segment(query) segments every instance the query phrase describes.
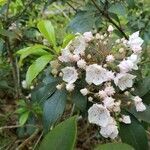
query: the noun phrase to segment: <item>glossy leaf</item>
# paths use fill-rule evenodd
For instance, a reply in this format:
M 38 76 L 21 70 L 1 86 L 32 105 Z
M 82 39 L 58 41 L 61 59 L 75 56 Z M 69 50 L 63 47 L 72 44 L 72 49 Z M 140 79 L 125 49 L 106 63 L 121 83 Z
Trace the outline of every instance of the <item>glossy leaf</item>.
M 42 71 L 52 58 L 54 56 L 50 55 L 44 55 L 40 57 L 29 67 L 29 68 L 26 75 L 26 79 L 27 85 L 30 85 L 33 80 L 33 78 L 34 80 L 36 76 Z
M 41 56 L 44 55 L 48 55 L 49 53 L 42 48 L 47 48 L 47 47 L 39 45 L 35 45 L 35 46 L 25 48 L 18 51 L 17 54 L 18 54 L 22 55 L 20 56 L 19 65 L 21 65 L 23 60 L 27 57 L 32 54 L 33 55 Z
M 72 100 L 75 105 L 81 112 L 85 112 L 86 111 L 87 103 L 87 97 L 82 95 L 79 90 L 76 89 L 73 93 L 72 96 Z
M 150 123 L 150 106 L 147 106 L 145 111 L 141 112 L 137 112 L 134 106 L 133 108 L 132 108 L 128 110 L 128 111 L 132 114 L 137 118 L 148 123 Z
M 41 143 L 39 150 L 60 150 L 58 149 L 65 150 L 73 150 L 75 143 L 77 131 L 76 117 L 72 117 L 59 124 L 51 131 L 47 134 Z
M 64 111 L 66 104 L 67 96 L 65 91 L 63 90 L 57 90 L 44 104 L 43 113 L 43 117 L 44 125 L 46 130 L 50 128 L 48 127 L 50 127 L 60 118 Z
M 123 143 L 126 143 L 130 145 L 136 149 L 134 150 L 148 150 L 148 141 L 147 136 L 145 130 L 137 119 L 132 116 L 130 116 L 131 118 L 131 124 L 127 124 L 129 125 L 122 123 L 120 125 L 120 136 Z
M 94 150 L 134 150 L 134 148 L 129 145 L 128 145 L 124 143 L 110 143 L 106 144 L 102 144 L 98 145 L 96 149 Z
M 43 20 L 39 22 L 37 26 L 38 26 L 38 28 L 43 35 L 53 46 L 54 47 L 56 47 L 56 40 L 54 28 L 51 22 L 47 20 Z
M 150 91 L 150 77 L 147 77 L 143 79 L 138 82 L 135 89 L 135 93 L 134 91 L 135 94 L 140 96 L 141 98 L 143 96 Z
M 96 18 L 94 17 L 95 13 L 93 10 L 93 12 L 89 11 L 81 11 L 77 13 L 75 17 L 71 22 L 69 25 L 69 29 L 73 31 L 74 33 L 78 32 L 83 33 L 87 31 L 91 31 L 95 24 Z
M 30 112 L 28 111 L 25 112 L 21 114 L 19 119 L 19 123 L 21 126 L 25 124 L 29 116 Z
M 126 9 L 124 5 L 122 3 L 118 2 L 113 4 L 112 4 L 109 9 L 109 12 L 115 13 L 115 14 L 123 16 L 126 14 Z
M 64 38 L 62 47 L 65 48 L 68 44 L 69 42 L 75 38 L 75 35 L 73 34 L 69 34 Z

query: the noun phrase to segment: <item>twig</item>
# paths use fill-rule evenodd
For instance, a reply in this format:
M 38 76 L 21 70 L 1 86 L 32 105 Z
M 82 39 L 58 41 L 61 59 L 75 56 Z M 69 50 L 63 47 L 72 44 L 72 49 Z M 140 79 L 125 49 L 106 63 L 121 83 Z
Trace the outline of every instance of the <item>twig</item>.
M 120 27 L 112 20 L 108 14 L 108 12 L 106 11 L 102 11 L 99 7 L 95 1 L 96 0 L 91 0 L 92 2 L 100 13 L 111 23 L 121 32 L 124 37 L 128 40 L 128 37 Z
M 43 130 L 42 132 L 35 144 L 32 150 L 36 150 L 35 149 L 40 141 L 43 135 Z
M 75 9 L 74 6 L 72 6 L 69 2 L 66 2 L 76 13 L 77 11 L 76 7 Z
M 18 125 L 6 126 L 0 127 L 0 130 L 9 129 L 17 128 L 22 127 L 36 127 L 34 128 L 39 127 L 41 126 L 35 126 L 31 124 L 32 125 L 28 124 L 27 125 L 21 126 L 22 125 Z
M 17 15 L 16 16 L 9 19 L 9 23 L 8 23 L 7 27 L 11 26 L 9 25 L 13 23 L 21 17 L 26 11 L 30 6 L 31 8 L 31 4 L 35 1 L 34 0 L 30 0 L 24 7 L 25 8 L 21 11 L 23 12 L 21 12 Z
M 30 142 L 36 137 L 40 130 L 38 129 L 40 128 L 36 129 L 34 133 L 22 143 L 19 145 L 17 149 L 20 150 L 21 150 Z

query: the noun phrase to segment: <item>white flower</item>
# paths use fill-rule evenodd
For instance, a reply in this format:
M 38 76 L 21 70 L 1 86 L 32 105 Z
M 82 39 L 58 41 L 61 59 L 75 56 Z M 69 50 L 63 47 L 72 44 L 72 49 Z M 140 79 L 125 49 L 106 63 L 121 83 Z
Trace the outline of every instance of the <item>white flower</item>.
M 134 70 L 138 70 L 137 62 L 138 64 L 140 62 L 140 58 L 139 55 L 133 54 L 129 57 L 128 56 L 128 60 L 130 60 L 133 64 L 133 68 Z
M 140 53 L 142 49 L 141 47 L 143 43 L 143 41 L 139 36 L 139 31 L 136 32 L 129 36 L 129 39 L 128 44 L 130 48 L 131 48 L 134 53 Z
M 119 102 L 115 102 L 113 107 L 113 111 L 116 112 L 120 112 L 121 111 L 120 107 L 121 103 L 121 101 L 117 101 Z
M 114 29 L 112 25 L 109 25 L 108 29 L 107 30 L 108 32 L 112 32 Z
M 90 123 L 96 124 L 102 127 L 108 126 L 107 125 L 108 123 L 110 118 L 110 114 L 109 112 L 103 105 L 99 104 L 93 104 L 93 106 L 89 108 L 88 113 L 88 119 Z
M 22 83 L 21 83 L 23 88 L 26 89 L 27 87 L 27 85 L 26 80 L 23 80 Z
M 119 51 L 121 53 L 123 53 L 125 51 L 124 48 L 120 48 Z
M 88 84 L 92 84 L 92 83 L 96 85 L 99 85 L 104 82 L 107 81 L 107 70 L 101 66 L 96 64 L 93 64 L 86 67 L 86 79 L 85 79 Z
M 118 75 L 114 78 L 114 82 L 116 86 L 117 86 L 123 91 L 128 88 L 131 88 L 133 84 L 133 79 L 137 76 L 132 75 L 128 73 L 121 73 L 117 74 Z
M 81 94 L 85 96 L 86 95 L 89 93 L 88 89 L 85 88 L 80 90 Z
M 106 61 L 109 62 L 113 62 L 115 59 L 113 55 L 109 55 L 106 57 Z
M 78 79 L 78 75 L 77 70 L 73 67 L 66 67 L 62 69 L 63 75 L 63 79 L 64 81 L 69 83 L 73 83 Z
M 73 53 L 78 55 L 81 54 L 79 55 L 84 55 L 87 44 L 84 37 L 82 36 L 77 36 L 73 42 L 72 43 L 72 44 L 74 48 L 74 49 Z
M 100 39 L 101 35 L 98 33 L 96 33 L 96 37 L 95 35 L 96 39 Z
M 134 103 L 137 111 L 141 112 L 146 110 L 146 106 L 143 104 L 142 100 L 139 96 L 135 96 L 133 100 L 134 100 Z
M 142 100 L 139 96 L 135 96 L 133 99 L 135 103 L 143 102 L 142 101 Z
M 131 124 L 131 121 L 130 116 L 126 115 L 122 115 L 122 122 L 124 122 L 126 124 Z
M 85 32 L 83 35 L 85 39 L 86 42 L 91 42 L 89 41 L 93 40 L 94 37 L 93 36 L 92 32 Z
M 75 62 L 77 62 L 80 58 L 80 56 L 76 54 L 74 55 L 70 55 L 70 61 Z
M 61 90 L 63 86 L 63 84 L 59 84 L 55 87 L 59 90 Z
M 110 71 L 108 71 L 106 72 L 107 80 L 108 81 L 113 80 L 115 76 L 114 77 L 114 72 Z
M 66 90 L 70 92 L 73 91 L 75 86 L 73 85 L 75 84 L 70 83 L 72 84 L 69 83 L 67 84 L 66 85 Z
M 108 97 L 104 98 L 103 102 L 105 107 L 109 109 L 112 109 L 113 108 L 115 99 L 114 99 L 111 97 Z
M 124 72 L 128 72 L 132 70 L 134 65 L 132 61 L 128 60 L 124 60 L 122 61 L 121 61 L 119 65 L 118 65 L 120 69 L 120 71 L 126 73 Z
M 70 62 L 70 59 L 72 55 L 68 48 L 64 48 L 66 49 L 62 49 L 61 56 L 58 57 L 58 59 L 62 62 Z
M 146 107 L 143 102 L 140 102 L 135 104 L 136 108 L 137 111 L 140 112 L 147 110 L 146 109 Z
M 107 97 L 107 93 L 103 90 L 102 90 L 100 91 L 99 91 L 98 95 L 100 98 L 104 98 Z
M 81 59 L 77 62 L 77 66 L 82 69 L 85 69 L 86 67 L 86 63 L 84 59 Z
M 115 91 L 115 89 L 111 86 L 107 86 L 104 90 L 108 96 L 110 96 L 114 95 Z
M 103 137 L 108 138 L 115 139 L 118 135 L 119 131 L 118 133 L 118 128 L 117 128 L 115 120 L 111 117 L 110 116 L 109 123 L 108 122 L 107 126 L 103 127 L 101 127 L 100 133 Z
M 93 97 L 89 96 L 91 97 L 88 97 L 88 101 L 92 102 L 93 101 Z

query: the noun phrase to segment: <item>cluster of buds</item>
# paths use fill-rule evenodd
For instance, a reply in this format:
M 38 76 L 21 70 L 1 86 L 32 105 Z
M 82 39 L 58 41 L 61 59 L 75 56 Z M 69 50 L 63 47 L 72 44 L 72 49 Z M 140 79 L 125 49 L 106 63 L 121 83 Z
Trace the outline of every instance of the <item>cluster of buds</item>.
M 123 39 L 113 39 L 113 27 L 109 25 L 107 33 L 103 34 L 97 33 L 94 35 L 90 32 L 86 32 L 83 34 L 77 34 L 75 38 L 63 49 L 62 48 L 61 54 L 52 66 L 53 74 L 62 78 L 62 84 L 57 85 L 57 89 L 61 89 L 65 86 L 66 90 L 72 93 L 78 84 L 83 88 L 78 89 L 83 96 L 87 96 L 89 101 L 94 104 L 88 109 L 88 118 L 89 122 L 100 126 L 100 133 L 103 137 L 108 138 L 115 139 L 118 135 L 118 129 L 117 122 L 122 122 L 126 124 L 130 124 L 131 122 L 130 116 L 126 115 L 121 112 L 121 109 L 129 106 L 130 105 L 135 107 L 137 111 L 144 111 L 146 108 L 139 96 L 130 94 L 134 90 L 133 86 L 136 76 L 134 72 L 138 69 L 138 64 L 140 61 L 140 56 L 141 56 L 143 40 L 139 36 L 139 32 L 136 32 L 129 36 L 129 40 Z

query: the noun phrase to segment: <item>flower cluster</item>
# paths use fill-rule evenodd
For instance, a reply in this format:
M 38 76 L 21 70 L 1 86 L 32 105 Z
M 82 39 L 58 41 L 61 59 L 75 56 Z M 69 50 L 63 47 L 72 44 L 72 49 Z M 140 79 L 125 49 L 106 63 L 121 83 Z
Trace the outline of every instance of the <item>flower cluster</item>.
M 126 124 L 130 124 L 131 122 L 130 116 L 126 115 L 121 112 L 121 109 L 131 106 L 135 106 L 136 110 L 141 112 L 145 110 L 146 108 L 139 96 L 132 95 L 130 91 L 134 91 L 133 84 L 136 77 L 135 72 L 138 68 L 138 63 L 140 62 L 140 58 L 142 50 L 142 46 L 143 40 L 139 36 L 139 32 L 136 32 L 129 36 L 129 41 L 123 38 L 114 40 L 113 33 L 113 27 L 109 25 L 107 33 L 103 34 L 97 33 L 93 35 L 91 32 L 86 32 L 83 34 L 77 34 L 75 38 L 63 49 L 62 48 L 61 54 L 58 59 L 51 62 L 52 74 L 58 76 L 62 78 L 62 83 L 57 85 L 57 89 L 62 89 L 62 87 L 65 87 L 67 91 L 72 92 L 79 84 L 78 89 L 83 96 L 87 96 L 89 101 L 94 104 L 88 109 L 88 118 L 89 122 L 100 126 L 100 134 L 104 137 L 113 139 L 117 137 L 118 133 L 118 122 L 122 122 Z

